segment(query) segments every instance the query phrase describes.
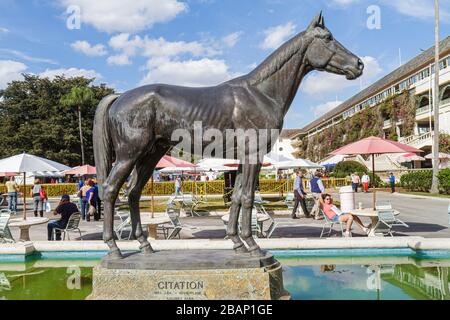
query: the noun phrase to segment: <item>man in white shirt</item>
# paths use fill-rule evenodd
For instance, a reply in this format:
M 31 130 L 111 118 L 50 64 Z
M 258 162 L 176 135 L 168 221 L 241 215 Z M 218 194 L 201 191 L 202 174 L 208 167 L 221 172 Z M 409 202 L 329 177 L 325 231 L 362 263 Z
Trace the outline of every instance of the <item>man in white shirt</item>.
M 305 216 L 305 217 L 309 218 L 310 214 L 307 209 L 305 199 L 306 193 L 304 190 L 302 178 L 303 178 L 303 173 L 299 170 L 294 181 L 294 192 L 295 202 L 293 211 L 291 215 L 292 219 L 298 219 L 297 215 L 296 215 L 299 203 L 301 204 L 302 210 Z

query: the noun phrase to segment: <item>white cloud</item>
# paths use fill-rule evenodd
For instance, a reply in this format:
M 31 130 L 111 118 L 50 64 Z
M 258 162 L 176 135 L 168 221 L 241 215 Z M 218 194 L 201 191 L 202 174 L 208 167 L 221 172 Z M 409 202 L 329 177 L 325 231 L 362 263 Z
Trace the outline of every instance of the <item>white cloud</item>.
M 10 32 L 9 29 L 0 27 L 0 33 L 9 33 Z
M 296 25 L 292 22 L 288 22 L 287 24 L 281 25 L 274 27 L 269 28 L 263 31 L 265 38 L 261 45 L 260 45 L 262 49 L 276 49 L 282 44 L 291 36 L 295 33 Z
M 332 0 L 331 2 L 332 4 L 336 4 L 342 6 L 346 6 L 355 4 L 359 2 L 361 0 Z
M 27 70 L 27 66 L 23 63 L 10 60 L 0 60 L 0 89 L 2 89 L 6 88 L 7 84 L 11 82 L 12 81 L 19 80 L 23 79 L 21 73 L 25 72 Z
M 363 76 L 356 80 L 352 81 L 346 80 L 344 76 L 325 72 L 316 72 L 308 76 L 305 80 L 302 86 L 302 91 L 311 95 L 318 95 L 330 93 L 336 93 L 346 88 L 354 86 L 366 86 L 372 83 L 383 71 L 376 58 L 369 56 L 361 58 L 365 65 Z
M 139 36 L 130 37 L 130 34 L 126 33 L 122 33 L 111 38 L 109 42 L 110 47 L 119 52 L 119 54 L 108 57 L 108 63 L 115 65 L 127 65 L 131 64 L 130 58 L 134 56 L 139 55 L 151 59 L 162 57 L 167 58 L 171 58 L 186 54 L 196 57 L 217 55 L 218 51 L 212 47 L 203 44 L 196 41 L 190 42 L 179 41 L 177 42 L 170 42 L 161 37 L 156 39 L 146 36 L 142 38 Z
M 148 68 L 148 73 L 145 78 L 141 81 L 141 84 L 162 83 L 195 87 L 216 85 L 232 78 L 233 75 L 229 72 L 228 67 L 224 61 L 205 58 L 199 60 L 173 61 L 161 59 L 149 61 L 147 68 Z
M 226 46 L 231 48 L 235 46 L 240 39 L 243 34 L 243 32 L 239 31 L 230 34 L 222 38 L 222 41 Z
M 31 62 L 43 63 L 57 65 L 55 64 L 59 64 L 57 62 L 51 59 L 35 57 L 30 56 L 27 54 L 20 51 L 8 49 L 0 48 L 0 52 L 2 52 L 15 56 L 20 59 Z
M 102 78 L 101 74 L 100 74 L 93 70 L 80 69 L 76 68 L 61 68 L 59 69 L 48 69 L 45 71 L 39 74 L 40 77 L 45 78 L 53 79 L 57 76 L 65 76 L 66 78 L 79 77 L 93 78 L 100 79 Z
M 131 65 L 132 63 L 130 60 L 128 55 L 124 54 L 120 54 L 118 55 L 114 55 L 107 58 L 107 63 L 110 65 L 115 65 L 120 66 Z
M 150 28 L 156 23 L 163 23 L 171 20 L 181 13 L 187 11 L 188 5 L 177 0 L 135 0 L 131 1 L 117 0 L 59 0 L 60 4 L 66 7 L 73 5 L 79 6 L 81 10 L 82 23 L 89 24 L 95 27 L 96 29 L 110 33 L 115 32 L 138 32 Z
M 71 46 L 74 50 L 82 53 L 88 56 L 96 57 L 103 56 L 107 54 L 107 50 L 103 44 L 91 45 L 89 42 L 85 41 L 77 41 L 73 43 L 72 42 Z
M 421 19 L 425 19 L 434 18 L 434 0 L 404 0 L 388 1 L 384 0 L 383 3 L 394 8 L 398 12 L 405 15 Z M 447 10 L 450 6 L 450 1 L 446 0 L 440 0 L 440 16 L 443 22 L 447 21 L 450 17 L 450 12 Z
M 311 108 L 311 111 L 314 113 L 315 117 L 319 117 L 330 111 L 342 103 L 342 101 L 331 101 L 324 103 Z

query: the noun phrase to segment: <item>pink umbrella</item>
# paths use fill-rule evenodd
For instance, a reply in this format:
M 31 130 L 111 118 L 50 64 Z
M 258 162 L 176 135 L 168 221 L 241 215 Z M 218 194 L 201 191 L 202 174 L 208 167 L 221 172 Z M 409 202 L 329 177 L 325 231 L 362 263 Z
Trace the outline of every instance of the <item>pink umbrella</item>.
M 95 175 L 96 173 L 96 168 L 92 166 L 88 165 L 83 165 L 85 166 L 79 166 L 71 169 L 64 172 L 67 175 L 77 175 L 81 176 L 88 175 Z
M 0 177 L 10 177 L 14 176 L 12 177 L 19 175 L 19 173 L 9 172 L 0 172 Z
M 158 169 L 171 167 L 182 168 L 189 168 L 198 167 L 198 166 L 189 162 L 179 159 L 171 157 L 167 155 L 166 155 L 159 161 L 156 167 Z
M 376 182 L 375 181 L 375 154 L 402 153 L 419 153 L 424 151 L 414 148 L 408 145 L 393 141 L 376 137 L 369 137 L 350 144 L 336 150 L 331 153 L 331 155 L 372 155 L 372 170 L 373 174 L 372 179 L 372 183 Z M 373 205 L 375 210 L 376 195 L 375 194 L 375 186 L 373 183 L 373 190 L 374 188 L 373 197 L 374 201 Z

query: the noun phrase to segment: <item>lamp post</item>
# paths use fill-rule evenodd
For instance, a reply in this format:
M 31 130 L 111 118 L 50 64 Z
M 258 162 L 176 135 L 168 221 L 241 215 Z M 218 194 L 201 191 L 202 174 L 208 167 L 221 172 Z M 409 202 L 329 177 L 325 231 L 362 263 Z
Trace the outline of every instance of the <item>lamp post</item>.
M 433 102 L 434 106 L 434 125 L 433 148 L 433 173 L 431 191 L 433 193 L 438 193 L 439 191 L 438 185 L 439 185 L 438 177 L 439 169 L 439 104 L 439 70 L 440 72 L 439 58 L 439 0 L 435 0 L 435 59 L 434 68 L 435 70 Z

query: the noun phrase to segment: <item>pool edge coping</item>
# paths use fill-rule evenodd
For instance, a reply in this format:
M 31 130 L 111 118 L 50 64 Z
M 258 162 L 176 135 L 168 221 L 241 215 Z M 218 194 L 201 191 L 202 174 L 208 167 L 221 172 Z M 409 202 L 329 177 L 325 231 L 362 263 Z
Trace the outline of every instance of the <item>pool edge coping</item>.
M 257 241 L 261 248 L 269 250 L 279 250 L 334 249 L 405 248 L 411 249 L 415 251 L 426 250 L 450 250 L 450 238 L 397 237 L 390 238 L 335 238 L 319 239 L 297 238 L 258 239 Z M 25 257 L 43 252 L 74 252 L 107 251 L 109 247 L 102 241 L 72 241 L 58 242 L 36 241 L 34 242 L 23 242 L 11 244 L 0 244 L 0 259 L 4 256 L 10 256 Z M 152 247 L 156 250 L 223 250 L 232 249 L 232 242 L 228 240 L 219 240 L 196 239 L 192 240 L 165 240 L 151 241 Z M 136 241 L 119 241 L 118 245 L 122 251 L 137 251 L 140 244 Z

